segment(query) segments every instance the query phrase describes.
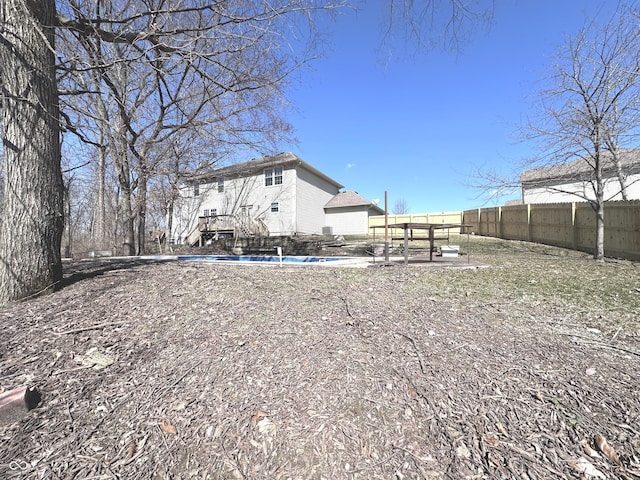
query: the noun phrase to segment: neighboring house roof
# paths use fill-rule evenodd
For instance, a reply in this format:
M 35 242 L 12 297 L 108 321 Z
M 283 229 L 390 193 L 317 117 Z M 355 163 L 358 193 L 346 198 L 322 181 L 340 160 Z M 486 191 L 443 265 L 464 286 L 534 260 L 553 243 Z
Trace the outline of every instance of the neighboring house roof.
M 509 200 L 504 203 L 504 206 L 508 206 L 521 205 L 523 204 L 523 200 L 521 199 L 511 199 L 513 200 Z
M 371 202 L 367 200 L 354 191 L 346 191 L 344 192 L 340 192 L 333 197 L 325 206 L 325 208 L 339 208 L 343 207 L 366 206 L 380 214 L 384 213 L 384 211 Z
M 255 158 L 251 160 L 216 169 L 200 174 L 193 175 L 188 179 L 191 181 L 202 181 L 222 177 L 238 177 L 252 175 L 262 171 L 266 168 L 279 167 L 296 167 L 300 166 L 338 188 L 345 187 L 318 170 L 291 152 L 284 152 L 274 155 Z
M 528 170 L 522 173 L 520 177 L 520 181 L 523 185 L 550 184 L 555 184 L 568 181 L 588 181 L 593 175 L 593 169 L 589 163 L 589 159 L 583 159 L 581 158 L 574 161 L 562 164 Z M 619 152 L 619 157 L 621 166 L 626 174 L 633 173 L 640 170 L 640 149 L 626 149 Z M 613 157 L 610 152 L 603 152 L 602 156 L 603 162 L 603 175 L 607 178 L 615 175 L 615 166 L 613 161 Z

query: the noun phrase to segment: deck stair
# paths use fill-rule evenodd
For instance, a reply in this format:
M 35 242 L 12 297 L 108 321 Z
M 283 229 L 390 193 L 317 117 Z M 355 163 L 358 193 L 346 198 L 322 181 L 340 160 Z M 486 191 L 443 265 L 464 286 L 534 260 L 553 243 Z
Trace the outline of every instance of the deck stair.
M 205 240 L 210 239 L 217 239 L 225 236 L 234 238 L 265 237 L 269 237 L 269 229 L 265 222 L 261 219 L 248 217 L 243 215 L 232 214 L 230 215 L 220 215 L 204 217 L 199 217 L 198 224 L 188 236 L 186 243 L 190 246 L 202 246 Z
M 201 246 L 201 239 L 202 235 L 199 226 L 196 226 L 189 235 L 188 235 L 185 243 L 190 246 Z

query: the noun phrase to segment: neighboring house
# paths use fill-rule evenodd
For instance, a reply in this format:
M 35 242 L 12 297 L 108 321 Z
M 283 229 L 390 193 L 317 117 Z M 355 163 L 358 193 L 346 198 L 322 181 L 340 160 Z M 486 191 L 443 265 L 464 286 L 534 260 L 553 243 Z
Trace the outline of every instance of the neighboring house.
M 187 243 L 192 244 L 220 235 L 255 236 L 272 235 L 321 234 L 330 230 L 334 234 L 347 234 L 357 229 L 350 224 L 352 220 L 358 223 L 357 230 L 367 233 L 366 222 L 362 225 L 362 215 L 366 214 L 364 204 L 373 205 L 360 197 L 359 205 L 338 204 L 331 208 L 330 203 L 339 193 L 343 186 L 292 153 L 288 152 L 254 159 L 191 177 L 181 186 L 173 211 L 171 238 L 175 243 Z M 354 216 L 353 208 L 359 208 L 360 216 Z
M 594 178 L 594 173 L 585 160 L 580 159 L 569 163 L 524 171 L 519 178 L 522 188 L 522 199 L 524 204 L 575 202 L 591 200 L 595 199 Z M 625 179 L 626 190 L 628 199 L 640 199 L 640 149 L 625 150 L 620 153 L 620 161 Z M 611 156 L 607 155 L 603 163 L 604 193 L 604 201 L 615 200 L 622 200 L 621 185 L 615 170 Z

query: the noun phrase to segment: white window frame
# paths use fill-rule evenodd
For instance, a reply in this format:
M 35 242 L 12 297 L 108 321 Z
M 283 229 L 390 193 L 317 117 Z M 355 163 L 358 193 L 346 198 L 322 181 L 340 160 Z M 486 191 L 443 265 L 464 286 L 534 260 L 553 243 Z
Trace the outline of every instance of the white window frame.
M 283 167 L 275 167 L 269 168 L 264 170 L 265 182 L 265 186 L 270 187 L 268 186 L 283 185 Z
M 223 193 L 224 191 L 224 177 L 220 177 L 218 178 L 217 179 L 217 192 L 219 193 Z
M 272 202 L 271 205 L 270 209 L 271 213 L 275 213 L 279 212 L 279 203 L 277 202 Z

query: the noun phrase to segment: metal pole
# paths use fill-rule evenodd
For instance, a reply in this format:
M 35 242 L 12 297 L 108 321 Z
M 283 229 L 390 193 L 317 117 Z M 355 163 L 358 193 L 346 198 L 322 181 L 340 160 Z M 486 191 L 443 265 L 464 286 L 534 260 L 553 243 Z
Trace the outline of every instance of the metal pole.
M 385 262 L 388 263 L 389 261 L 389 252 L 388 229 L 388 200 L 387 191 L 384 192 L 385 214 L 385 242 L 384 246 L 385 256 Z
M 408 236 L 409 224 L 405 223 L 404 226 L 404 261 L 405 265 L 408 265 L 408 257 L 409 259 L 408 248 L 409 243 Z

